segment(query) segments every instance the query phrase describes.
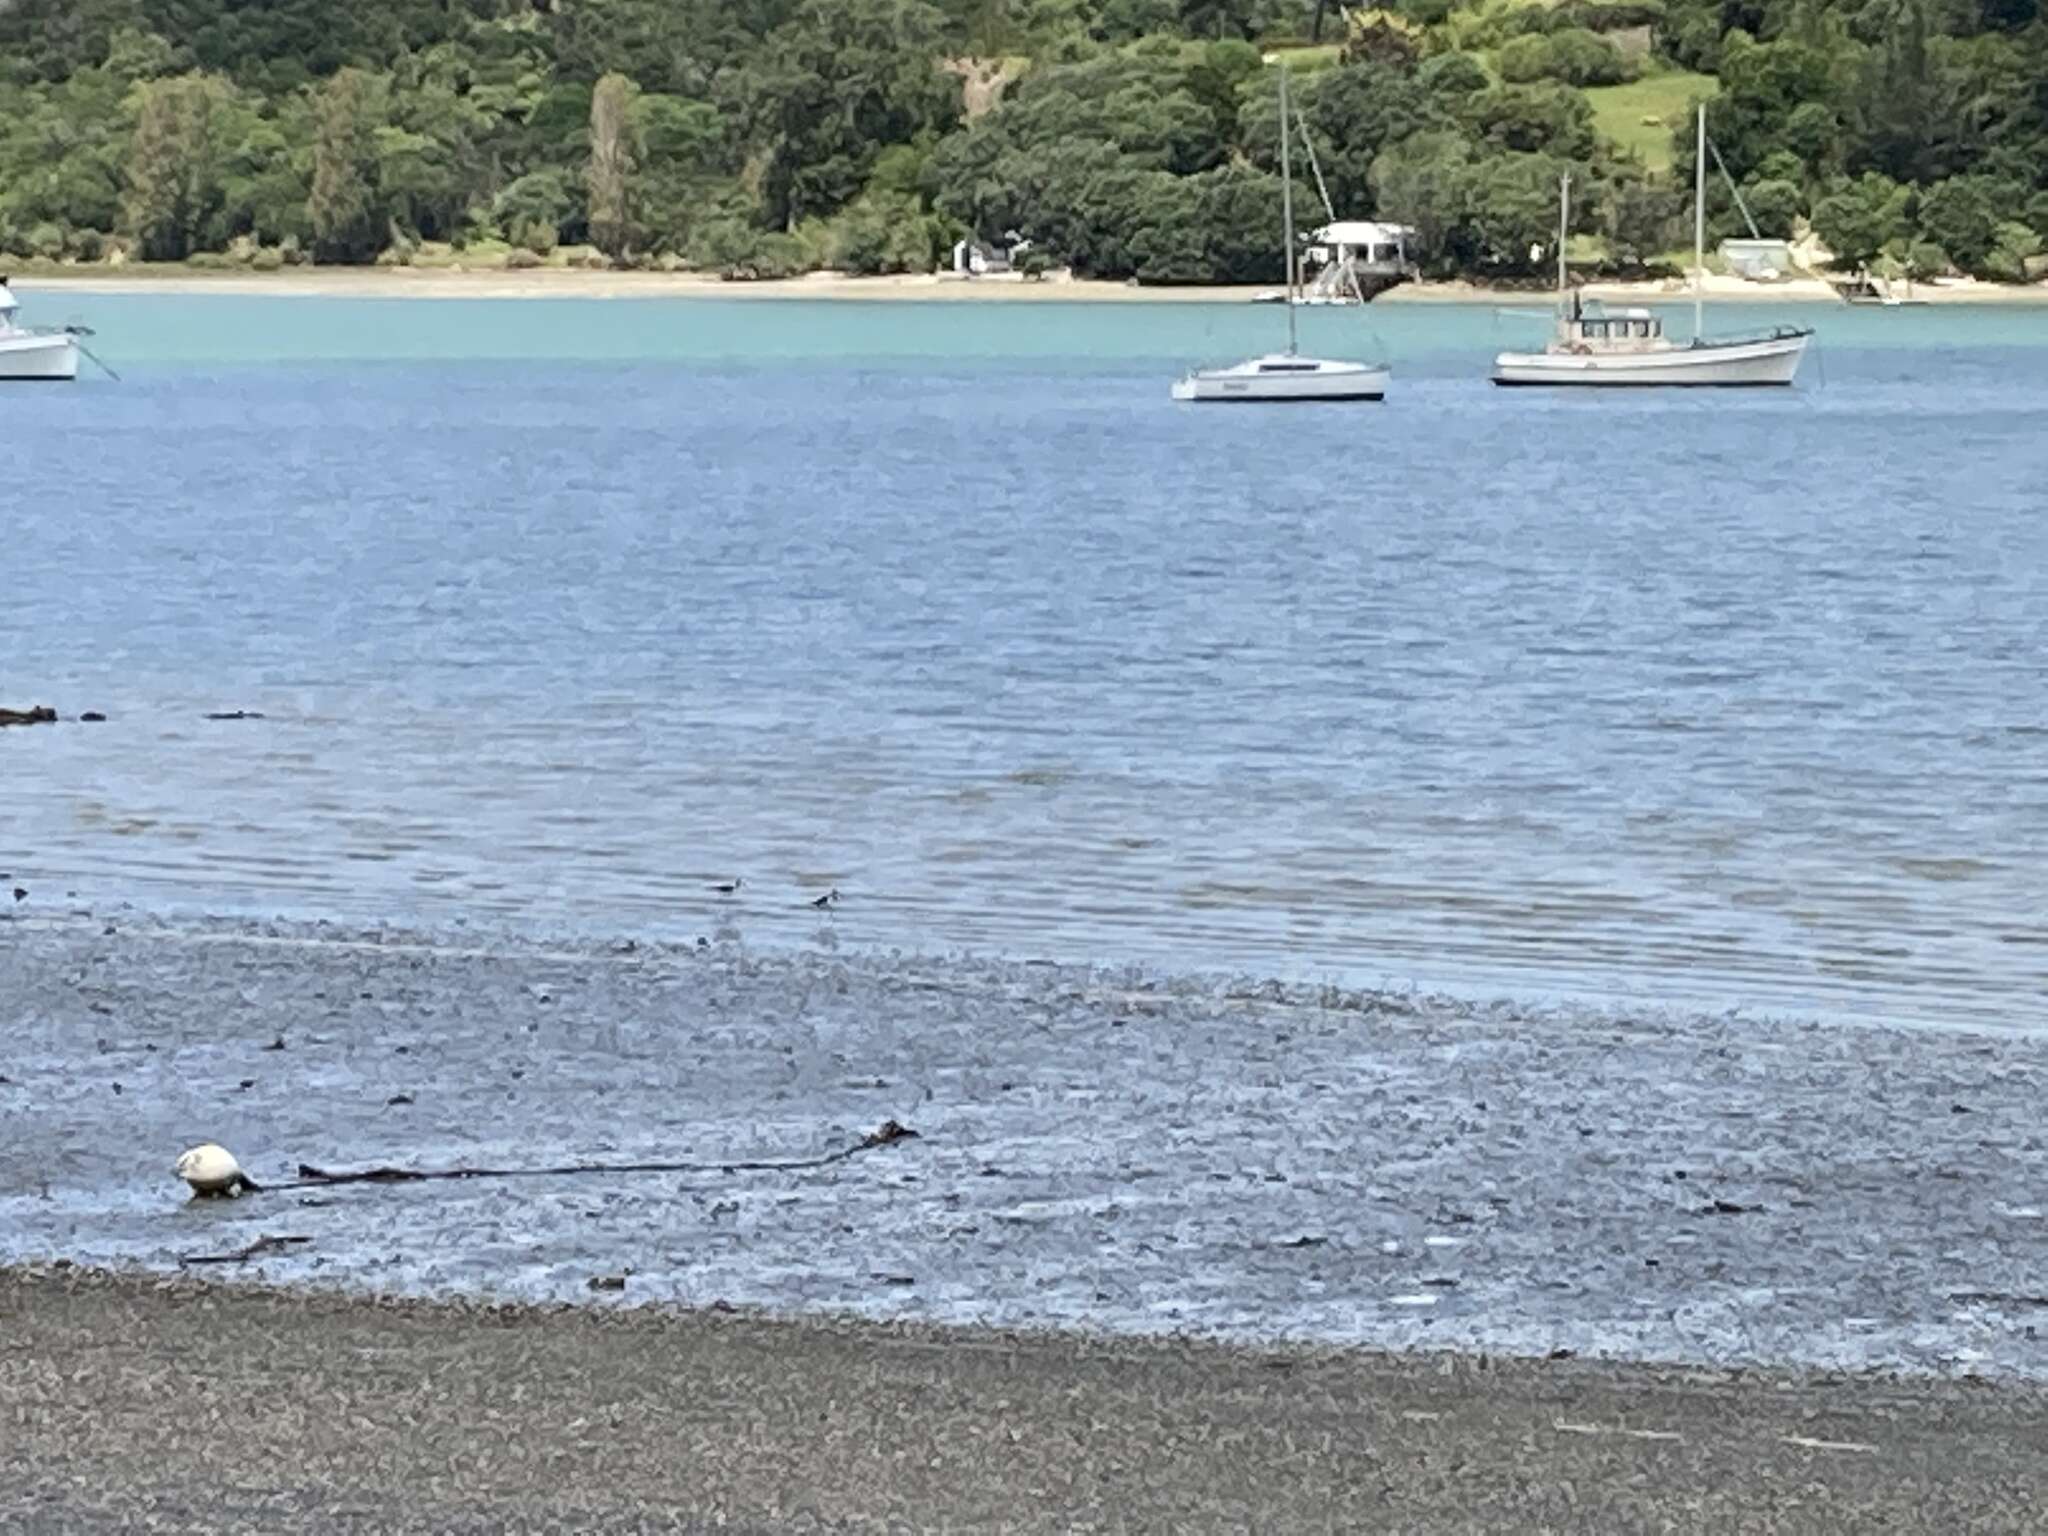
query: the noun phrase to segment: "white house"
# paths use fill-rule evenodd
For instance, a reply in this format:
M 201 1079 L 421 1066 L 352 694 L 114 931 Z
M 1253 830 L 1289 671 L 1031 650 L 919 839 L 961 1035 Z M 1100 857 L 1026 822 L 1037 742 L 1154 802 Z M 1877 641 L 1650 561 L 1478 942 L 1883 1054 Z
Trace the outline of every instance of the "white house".
M 999 243 L 991 244 L 971 237 L 955 242 L 952 254 L 952 271 L 958 276 L 1008 276 L 1014 274 L 1017 260 L 1032 247 L 1032 242 L 1013 231 L 1006 231 Z
M 1346 303 L 1367 300 L 1417 274 L 1408 248 L 1418 233 L 1411 226 L 1371 220 L 1339 220 L 1313 230 L 1304 258 L 1304 286 L 1302 302 L 1316 304 Z

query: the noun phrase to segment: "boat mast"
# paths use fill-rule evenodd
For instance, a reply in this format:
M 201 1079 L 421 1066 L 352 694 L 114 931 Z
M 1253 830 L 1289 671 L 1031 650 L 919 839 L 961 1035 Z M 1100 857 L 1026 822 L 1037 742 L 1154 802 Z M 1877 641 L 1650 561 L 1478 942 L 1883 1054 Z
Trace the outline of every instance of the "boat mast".
M 1283 224 L 1286 270 L 1285 302 L 1288 320 L 1288 355 L 1293 356 L 1297 350 L 1297 322 L 1295 312 L 1296 275 L 1295 242 L 1291 190 L 1290 124 L 1287 67 L 1283 61 L 1279 66 L 1279 100 L 1281 164 L 1283 179 Z
M 1696 342 L 1703 332 L 1704 237 L 1704 204 L 1706 177 L 1705 169 L 1707 153 L 1706 124 L 1706 106 L 1703 100 L 1697 107 L 1695 215 L 1694 321 L 1693 337 Z
M 1566 293 L 1568 286 L 1566 244 L 1568 237 L 1570 175 L 1568 171 L 1561 176 L 1560 191 L 1560 222 L 1557 258 L 1558 290 L 1561 297 Z

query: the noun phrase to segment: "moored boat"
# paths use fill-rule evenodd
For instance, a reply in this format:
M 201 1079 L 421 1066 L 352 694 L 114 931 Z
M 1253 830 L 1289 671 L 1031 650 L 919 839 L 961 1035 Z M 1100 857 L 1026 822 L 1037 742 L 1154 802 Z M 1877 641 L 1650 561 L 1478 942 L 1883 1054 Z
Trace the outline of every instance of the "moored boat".
M 1226 367 L 1194 370 L 1172 383 L 1171 396 L 1175 401 L 1306 402 L 1380 401 L 1385 397 L 1391 370 L 1383 364 L 1305 357 L 1297 352 L 1298 253 L 1296 249 L 1293 216 L 1287 72 L 1285 64 L 1279 65 L 1283 234 L 1286 280 L 1283 298 L 1287 314 L 1288 342 L 1285 353 L 1263 355 Z
M 1665 334 L 1662 319 L 1644 308 L 1611 309 L 1573 293 L 1561 303 L 1557 336 L 1543 352 L 1500 354 L 1495 361 L 1494 383 L 1504 386 L 1581 385 L 1616 387 L 1749 386 L 1789 385 L 1793 382 L 1811 331 L 1784 327 L 1765 335 L 1743 339 L 1674 341 Z
M 1696 158 L 1694 300 L 1693 337 L 1681 344 L 1666 334 L 1662 320 L 1648 309 L 1609 310 L 1569 289 L 1565 256 L 1570 207 L 1570 176 L 1561 181 L 1558 251 L 1558 312 L 1555 335 L 1542 352 L 1503 352 L 1497 356 L 1492 378 L 1498 386 L 1659 387 L 1737 387 L 1792 385 L 1813 330 L 1781 326 L 1759 336 L 1709 338 L 1703 334 L 1704 220 L 1704 170 L 1707 154 L 1705 107 L 1698 110 L 1698 148 Z
M 1182 401 L 1376 401 L 1384 398 L 1391 374 L 1386 367 L 1350 361 L 1307 358 L 1289 352 L 1258 357 L 1224 368 L 1194 371 L 1173 384 L 1172 397 Z
M 78 375 L 80 348 L 76 335 L 68 329 L 22 327 L 16 319 L 20 305 L 5 276 L 0 276 L 0 381 L 74 381 Z

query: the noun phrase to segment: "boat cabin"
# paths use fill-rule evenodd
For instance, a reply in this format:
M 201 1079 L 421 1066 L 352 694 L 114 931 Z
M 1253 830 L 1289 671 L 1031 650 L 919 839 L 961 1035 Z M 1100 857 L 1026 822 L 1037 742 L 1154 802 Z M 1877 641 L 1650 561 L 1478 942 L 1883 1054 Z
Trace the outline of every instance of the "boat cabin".
M 1560 318 L 1560 336 L 1571 351 L 1641 350 L 1666 345 L 1662 319 L 1650 310 L 1642 308 L 1609 309 L 1596 302 L 1582 301 L 1575 292 Z

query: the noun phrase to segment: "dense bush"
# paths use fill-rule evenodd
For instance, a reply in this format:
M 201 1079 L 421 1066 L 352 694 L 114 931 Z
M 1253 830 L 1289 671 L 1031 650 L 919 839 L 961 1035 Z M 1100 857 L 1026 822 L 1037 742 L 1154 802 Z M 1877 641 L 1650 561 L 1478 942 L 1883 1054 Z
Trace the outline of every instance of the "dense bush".
M 1576 27 L 1545 33 L 1531 33 L 1515 38 L 1500 48 L 1496 61 L 1502 79 L 1511 83 L 1551 80 L 1578 87 L 1619 84 L 1633 73 L 1628 60 L 1614 44 L 1592 32 Z
M 416 260 L 433 241 L 536 264 L 563 246 L 594 246 L 613 262 L 704 267 L 759 278 L 824 263 L 863 273 L 929 268 L 960 233 L 1031 235 L 1041 256 L 1091 274 L 1167 282 L 1273 279 L 1280 267 L 1273 218 L 1279 124 L 1264 50 L 1318 36 L 1327 46 L 1295 76 L 1296 98 L 1329 200 L 1342 216 L 1394 215 L 1426 227 L 1437 270 L 1506 273 L 1525 266 L 1541 180 L 1570 164 L 1584 191 L 1585 222 L 1621 261 L 1648 261 L 1692 170 L 1691 124 L 1674 124 L 1670 180 L 1652 178 L 1596 135 L 1585 91 L 1634 78 L 1642 66 L 1610 34 L 1651 28 L 1655 67 L 1715 72 L 1712 135 L 1760 224 L 1776 233 L 1806 216 L 1840 259 L 2020 276 L 2048 234 L 2048 30 L 2037 0 L 1862 0 L 1850 7 L 1776 0 L 1404 0 L 1344 9 L 1327 0 L 351 0 L 0 0 L 0 248 L 22 259 L 96 260 L 112 249 L 171 262 L 232 251 L 250 266 Z M 1007 85 L 994 109 L 966 122 L 960 74 L 999 66 Z M 1716 180 L 1710 219 L 1719 232 L 1743 227 Z M 1297 190 L 1310 223 L 1321 197 L 1303 156 Z

